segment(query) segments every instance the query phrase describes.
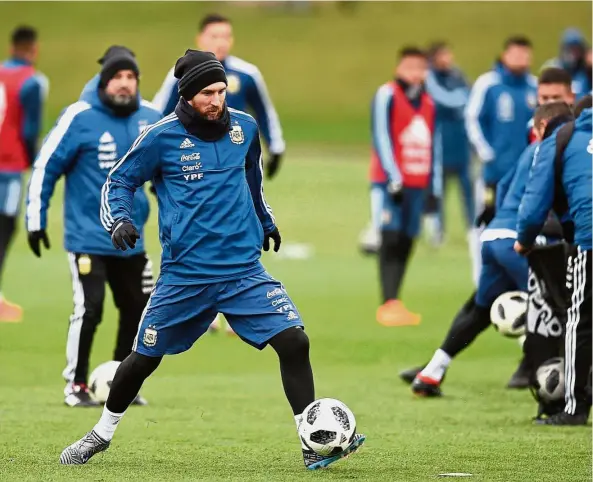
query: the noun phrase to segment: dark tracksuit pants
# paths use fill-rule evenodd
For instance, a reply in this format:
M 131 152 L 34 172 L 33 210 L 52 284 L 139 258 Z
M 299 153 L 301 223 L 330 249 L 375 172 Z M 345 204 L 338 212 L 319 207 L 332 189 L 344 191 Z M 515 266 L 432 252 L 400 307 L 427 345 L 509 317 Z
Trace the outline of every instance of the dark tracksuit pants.
M 79 253 L 68 253 L 72 277 L 74 300 L 74 311 L 70 318 L 67 345 L 67 366 L 63 372 L 64 379 L 70 383 L 87 383 L 90 354 L 96 329 L 102 319 L 106 284 L 108 284 L 112 292 L 115 305 L 119 312 L 119 324 L 113 360 L 123 361 L 131 351 L 143 311 L 151 292 L 153 286 L 152 263 L 144 253 L 125 257 L 94 255 L 87 255 Z

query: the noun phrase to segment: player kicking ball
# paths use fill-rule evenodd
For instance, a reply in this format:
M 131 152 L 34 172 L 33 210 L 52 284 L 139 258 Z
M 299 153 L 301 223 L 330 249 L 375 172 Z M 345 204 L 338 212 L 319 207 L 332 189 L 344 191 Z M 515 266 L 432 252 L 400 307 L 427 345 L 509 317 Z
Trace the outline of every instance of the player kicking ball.
M 299 312 L 281 284 L 267 273 L 260 261 L 262 247 L 268 252 L 271 239 L 277 252 L 282 240 L 271 211 L 263 195 L 262 160 L 257 122 L 246 113 L 228 108 L 225 103 L 227 79 L 223 66 L 211 53 L 189 50 L 176 62 L 175 71 L 181 97 L 173 113 L 146 129 L 112 170 L 103 188 L 101 219 L 117 248 L 124 250 L 135 245 L 139 235 L 131 220 L 133 192 L 150 179 L 154 183 L 159 206 L 159 224 L 162 255 L 160 275 L 143 314 L 132 352 L 118 368 L 101 418 L 90 432 L 62 452 L 60 462 L 67 465 L 84 464 L 94 455 L 108 448 L 119 423 L 144 382 L 159 365 L 164 355 L 185 352 L 205 333 L 218 312 L 222 313 L 240 338 L 260 350 L 269 344 L 278 354 L 283 385 L 298 427 L 304 410 L 314 399 L 314 383 L 309 357 L 309 343 Z M 305 466 L 310 469 L 325 467 L 356 451 L 365 440 L 365 435 L 355 434 L 350 444 L 338 454 L 323 457 L 302 444 Z

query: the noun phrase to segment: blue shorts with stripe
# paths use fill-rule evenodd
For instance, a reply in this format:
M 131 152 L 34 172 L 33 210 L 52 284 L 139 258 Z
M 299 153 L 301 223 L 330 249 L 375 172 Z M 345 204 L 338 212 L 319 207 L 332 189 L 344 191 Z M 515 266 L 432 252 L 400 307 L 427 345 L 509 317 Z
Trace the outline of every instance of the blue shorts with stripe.
M 520 255 L 513 250 L 515 238 L 502 238 L 482 242 L 482 268 L 476 295 L 476 304 L 482 307 L 490 307 L 497 297 L 508 291 L 527 291 L 528 271 L 528 263 L 526 257 Z
M 11 172 L 0 172 L 0 215 L 15 217 L 18 215 L 20 209 L 23 174 L 18 172 L 17 173 Z
M 403 187 L 403 192 L 402 201 L 396 204 L 388 193 L 386 184 L 373 183 L 372 189 L 377 191 L 381 188 L 383 204 L 381 215 L 381 231 L 394 231 L 402 233 L 413 239 L 417 237 L 420 231 L 425 201 L 427 193 L 427 189 Z
M 161 356 L 167 354 L 176 354 L 188 350 L 206 331 L 218 313 L 222 313 L 237 335 L 245 341 L 258 349 L 263 349 L 271 338 L 290 327 L 303 327 L 300 314 L 281 283 L 264 271 L 243 279 L 204 285 L 173 285 L 168 283 L 166 274 L 160 277 L 156 283 L 142 318 L 134 345 L 134 351 L 147 356 Z

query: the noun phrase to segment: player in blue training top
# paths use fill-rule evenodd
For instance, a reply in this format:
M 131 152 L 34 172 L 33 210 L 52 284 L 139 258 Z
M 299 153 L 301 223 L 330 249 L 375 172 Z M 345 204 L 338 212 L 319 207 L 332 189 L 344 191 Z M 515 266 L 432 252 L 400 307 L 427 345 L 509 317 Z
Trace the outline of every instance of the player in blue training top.
M 591 337 L 592 333 L 591 259 L 592 241 L 592 158 L 593 150 L 592 127 L 592 108 L 585 108 L 574 122 L 570 122 L 556 130 L 542 143 L 533 163 L 517 220 L 517 240 L 514 247 L 518 253 L 527 254 L 533 247 L 538 233 L 546 219 L 548 211 L 552 208 L 560 215 L 568 213 L 574 224 L 574 248 L 569 260 L 567 271 L 567 284 L 571 289 L 570 300 L 565 331 L 565 410 L 539 422 L 550 425 L 586 425 L 591 407 L 591 396 L 587 389 L 590 378 L 592 351 Z
M 198 33 L 196 37 L 196 44 L 200 50 L 212 52 L 223 65 L 227 74 L 228 82 L 226 100 L 228 107 L 244 111 L 249 111 L 255 118 L 259 126 L 260 133 L 267 145 L 270 157 L 265 164 L 266 174 L 269 179 L 275 176 L 279 169 L 285 148 L 285 144 L 279 119 L 270 97 L 262 75 L 256 66 L 230 54 L 234 41 L 231 20 L 219 14 L 208 14 L 201 20 Z M 175 108 L 179 99 L 178 86 L 178 80 L 174 75 L 174 68 L 170 69 L 160 89 L 154 97 L 153 102 L 161 111 L 165 115 L 170 114 Z M 214 331 L 219 330 L 223 325 L 222 317 L 217 317 L 213 322 L 210 328 Z M 233 334 L 230 325 L 226 324 L 226 333 Z
M 47 94 L 48 84 L 47 79 L 34 68 L 38 53 L 37 33 L 33 28 L 23 26 L 14 30 L 11 39 L 11 57 L 0 64 L 0 275 L 2 270 L 9 246 L 14 235 L 20 205 L 23 173 L 28 169 L 36 155 L 38 138 L 41 129 L 43 101 Z M 23 314 L 21 307 L 7 301 L 0 291 L 0 322 L 19 322 Z
M 185 352 L 205 332 L 217 313 L 223 313 L 239 337 L 260 350 L 269 344 L 278 354 L 284 388 L 298 425 L 303 411 L 314 399 L 313 375 L 309 359 L 309 342 L 298 310 L 281 283 L 270 276 L 260 262 L 261 249 L 268 251 L 273 239 L 275 252 L 280 248 L 281 237 L 270 208 L 264 199 L 262 160 L 257 123 L 250 115 L 227 107 L 225 101 L 228 82 L 223 66 L 210 52 L 189 50 L 177 61 L 174 72 L 179 81 L 180 99 L 174 112 L 146 130 L 112 170 L 103 189 L 101 219 L 115 246 L 123 250 L 134 246 L 139 235 L 132 221 L 131 210 L 134 191 L 150 180 L 154 181 L 159 208 L 159 222 L 162 256 L 160 276 L 150 297 L 139 327 L 133 353 L 118 367 L 102 417 L 92 431 L 63 451 L 60 460 L 62 464 L 82 464 L 108 447 L 119 422 L 145 380 L 158 366 L 164 355 Z M 355 451 L 364 441 L 364 435 L 354 434 L 347 449 L 333 456 L 321 456 L 302 445 L 306 468 L 313 469 L 324 467 Z

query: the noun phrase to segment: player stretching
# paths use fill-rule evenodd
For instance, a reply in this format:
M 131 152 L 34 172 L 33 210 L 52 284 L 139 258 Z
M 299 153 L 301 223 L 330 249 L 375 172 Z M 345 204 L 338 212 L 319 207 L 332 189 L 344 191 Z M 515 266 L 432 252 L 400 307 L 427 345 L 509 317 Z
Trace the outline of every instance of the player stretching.
M 189 50 L 175 65 L 181 98 L 174 112 L 146 130 L 112 170 L 104 187 L 101 217 L 106 229 L 110 231 L 114 245 L 121 249 L 134 246 L 139 235 L 131 219 L 131 204 L 134 191 L 153 178 L 159 203 L 159 224 L 162 249 L 161 273 L 143 315 L 132 354 L 121 364 L 114 378 L 102 417 L 92 431 L 63 451 L 60 460 L 62 464 L 82 464 L 108 447 L 118 424 L 146 378 L 157 368 L 164 355 L 180 353 L 188 349 L 204 333 L 218 312 L 223 313 L 237 334 L 248 343 L 261 350 L 269 343 L 278 354 L 283 385 L 297 424 L 305 407 L 314 400 L 314 383 L 309 357 L 309 342 L 299 312 L 281 284 L 266 272 L 260 261 L 261 249 L 269 250 L 271 239 L 277 252 L 280 247 L 281 237 L 270 208 L 263 196 L 261 151 L 257 122 L 247 114 L 227 107 L 225 103 L 227 78 L 222 64 L 209 52 Z M 324 467 L 355 451 L 364 441 L 364 435 L 354 434 L 349 448 L 334 457 L 324 457 L 302 447 L 305 464 L 309 469 Z
M 496 216 L 482 234 L 482 261 L 483 265 L 477 290 L 456 315 L 443 343 L 433 356 L 431 360 L 421 371 L 412 369 L 402 373 L 401 378 L 408 382 L 413 380 L 412 391 L 418 395 L 429 396 L 441 396 L 441 386 L 445 373 L 453 359 L 473 342 L 481 332 L 490 326 L 490 311 L 492 304 L 499 295 L 512 290 L 527 291 L 528 269 L 527 260 L 515 253 L 513 248 L 517 235 L 516 228 L 518 211 L 528 178 L 531 164 L 537 145 L 534 144 L 523 153 L 507 191 L 502 193 L 502 186 L 499 186 L 499 203 Z M 540 141 L 548 124 L 555 118 L 563 120 L 572 118 L 572 112 L 566 103 L 551 103 L 539 107 L 534 118 L 537 137 Z
M 409 311 L 399 299 L 400 289 L 415 240 L 419 232 L 425 199 L 431 179 L 440 180 L 441 176 L 432 176 L 433 166 L 433 143 L 435 108 L 433 102 L 424 89 L 424 80 L 427 74 L 428 64 L 424 52 L 414 46 L 402 49 L 395 73 L 396 78 L 380 87 L 373 100 L 372 111 L 373 150 L 370 173 L 373 210 L 381 227 L 381 243 L 379 251 L 379 266 L 383 303 L 377 310 L 377 321 L 386 326 L 417 325 L 420 321 L 420 316 Z M 439 193 L 441 188 L 435 187 L 432 192 Z
M 33 67 L 38 53 L 37 32 L 29 27 L 19 27 L 13 32 L 11 42 L 11 58 L 0 64 L 0 276 L 8 249 L 15 232 L 17 218 L 20 205 L 23 173 L 32 163 L 36 155 L 37 143 L 42 121 L 42 104 L 47 92 L 48 80 Z M 21 307 L 7 301 L 0 292 L 0 322 L 19 322 L 23 313 Z

